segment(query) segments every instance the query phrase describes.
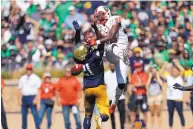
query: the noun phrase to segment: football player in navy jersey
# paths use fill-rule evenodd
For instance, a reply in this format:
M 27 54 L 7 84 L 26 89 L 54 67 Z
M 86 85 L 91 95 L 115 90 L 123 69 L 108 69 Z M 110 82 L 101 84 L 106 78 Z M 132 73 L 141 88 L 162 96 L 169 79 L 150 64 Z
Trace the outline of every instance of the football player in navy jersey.
M 93 112 L 94 107 L 96 103 L 96 105 L 100 113 L 100 117 L 95 117 L 96 123 L 97 121 L 97 125 L 96 129 L 100 129 L 101 123 L 107 121 L 109 118 L 109 105 L 108 100 L 106 87 L 104 83 L 104 67 L 102 58 L 103 56 L 104 50 L 104 46 L 103 44 L 99 45 L 97 49 L 92 49 L 92 47 L 85 43 L 81 43 L 80 38 L 80 29 L 79 25 L 77 21 L 73 21 L 73 24 L 76 31 L 75 38 L 75 43 L 76 45 L 74 51 L 74 60 L 77 64 L 73 66 L 71 71 L 73 76 L 74 75 L 78 75 L 82 71 L 84 76 L 83 79 L 84 90 L 85 96 L 84 100 L 85 110 L 85 116 L 83 124 L 84 128 L 85 129 L 90 129 L 91 127 L 91 120 Z M 80 66 L 80 71 L 74 70 L 72 69 L 79 69 Z M 95 29 L 94 25 L 91 26 Z

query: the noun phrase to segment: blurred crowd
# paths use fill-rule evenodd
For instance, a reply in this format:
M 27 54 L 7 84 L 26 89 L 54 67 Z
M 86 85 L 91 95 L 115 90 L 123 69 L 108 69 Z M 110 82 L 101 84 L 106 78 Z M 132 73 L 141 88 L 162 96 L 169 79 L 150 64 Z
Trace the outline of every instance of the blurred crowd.
M 140 108 L 143 113 L 144 120 L 147 121 L 147 113 L 150 109 L 151 117 L 151 122 L 153 127 L 155 122 L 154 117 L 157 116 L 158 121 L 158 125 L 161 125 L 162 86 L 167 85 L 166 93 L 169 121 L 169 126 L 173 127 L 173 117 L 174 109 L 177 109 L 181 122 L 182 128 L 185 129 L 185 120 L 183 114 L 183 92 L 174 89 L 173 85 L 177 82 L 181 84 L 193 85 L 193 72 L 191 71 L 193 46 L 193 1 L 155 1 L 151 2 L 141 1 L 91 1 L 67 1 L 63 0 L 59 1 L 43 0 L 39 1 L 35 0 L 17 0 L 15 1 L 2 1 L 1 16 L 2 21 L 1 28 L 1 65 L 2 71 L 13 71 L 19 68 L 23 68 L 27 64 L 32 64 L 35 69 L 46 67 L 62 70 L 66 66 L 73 62 L 74 35 L 75 31 L 72 24 L 72 20 L 77 20 L 81 27 L 81 41 L 89 34 L 94 35 L 90 25 L 93 21 L 93 13 L 98 6 L 103 5 L 110 7 L 112 15 L 118 15 L 122 18 L 121 23 L 128 38 L 130 44 L 128 49 L 130 60 L 129 86 L 126 92 L 130 95 L 128 107 L 130 112 L 130 120 L 132 124 L 136 119 Z M 119 114 L 125 114 L 125 109 L 121 109 L 125 106 L 125 96 L 123 96 L 118 106 Z M 108 77 L 110 77 L 109 86 L 112 88 L 112 78 L 114 74 L 114 69 L 111 65 L 106 78 L 108 84 Z M 52 101 L 46 101 L 41 103 L 41 109 L 45 104 L 54 106 Z M 193 112 L 193 93 L 192 91 L 189 102 Z M 46 73 L 45 78 L 49 78 L 44 83 L 50 83 L 51 75 Z M 71 106 L 67 107 L 63 107 L 63 114 L 68 113 L 66 109 L 74 107 Z M 119 119 L 122 121 L 121 128 L 124 128 L 125 117 Z M 38 83 L 37 88 L 33 94 L 33 98 L 37 94 L 37 90 L 40 86 Z M 62 77 L 60 85 L 67 85 L 62 80 L 66 79 Z M 47 89 L 47 84 L 41 86 L 42 90 Z M 23 120 L 23 128 L 26 128 L 26 120 Z M 51 126 L 50 119 L 50 115 L 48 123 L 48 129 Z M 61 96 L 61 98 L 72 98 L 69 96 Z M 25 69 L 32 72 L 32 67 Z M 24 106 L 22 114 L 26 115 Z M 110 94 L 113 89 L 108 89 Z M 27 93 L 32 92 L 32 90 L 27 90 Z M 35 118 L 38 113 L 33 113 Z M 63 92 L 63 88 L 57 91 Z M 112 119 L 112 125 L 116 125 Z M 27 101 L 22 100 L 22 103 L 26 103 Z M 25 99 L 34 100 L 29 97 Z M 42 109 L 41 116 L 45 109 Z M 69 89 L 64 91 L 64 95 Z M 21 90 L 24 87 L 20 85 Z M 35 110 L 35 107 L 29 107 Z M 68 121 L 67 117 L 64 121 Z M 68 123 L 64 126 L 68 127 Z M 78 117 L 75 116 L 78 122 Z M 39 126 L 37 121 L 36 126 Z M 26 96 L 24 91 L 23 95 Z M 27 77 L 23 80 L 28 79 Z
M 186 2 L 176 1 L 172 2 L 162 1 L 151 2 L 129 1 L 93 1 L 89 2 L 83 1 L 54 1 L 46 0 L 36 1 L 30 0 L 26 1 L 20 0 L 15 1 L 2 1 L 1 16 L 2 20 L 1 29 L 2 30 L 1 37 L 2 38 L 1 45 L 1 62 L 2 70 L 7 71 L 7 70 L 12 71 L 22 67 L 27 63 L 32 63 L 36 68 L 49 67 L 53 67 L 57 69 L 61 69 L 65 67 L 65 65 L 72 62 L 73 53 L 72 52 L 74 45 L 74 31 L 72 24 L 72 20 L 77 20 L 81 26 L 81 39 L 84 40 L 84 37 L 87 32 L 91 31 L 90 23 L 92 23 L 93 15 L 95 8 L 101 5 L 105 5 L 110 8 L 112 15 L 120 15 L 122 19 L 121 21 L 124 29 L 128 36 L 129 42 L 130 43 L 129 54 L 132 58 L 134 48 L 139 47 L 140 51 L 140 55 L 142 58 L 150 60 L 148 63 L 155 64 L 159 67 L 163 64 L 164 61 L 168 62 L 172 62 L 171 56 L 179 58 L 180 63 L 185 69 L 189 69 L 192 63 L 191 56 L 193 48 L 193 1 Z

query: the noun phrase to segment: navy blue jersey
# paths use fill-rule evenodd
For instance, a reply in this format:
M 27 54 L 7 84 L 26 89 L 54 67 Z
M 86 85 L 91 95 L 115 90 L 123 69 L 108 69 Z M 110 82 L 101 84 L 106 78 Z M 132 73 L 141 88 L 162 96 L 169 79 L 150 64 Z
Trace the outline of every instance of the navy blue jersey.
M 104 49 L 104 45 L 102 44 L 98 46 L 98 49 L 93 50 L 89 49 L 88 55 L 84 61 L 80 61 L 74 58 L 74 61 L 78 64 L 83 64 L 83 71 L 84 75 L 83 80 L 84 88 L 89 88 L 96 87 L 100 85 L 104 85 L 104 67 L 102 57 L 103 57 Z M 76 31 L 75 38 L 75 42 L 76 44 L 80 43 L 80 31 Z
M 77 61 L 75 58 L 75 62 L 81 64 L 83 64 L 83 71 L 84 75 L 83 80 L 84 88 L 87 88 L 96 87 L 100 85 L 104 85 L 104 67 L 102 57 L 103 55 L 98 51 L 93 51 L 85 61 Z

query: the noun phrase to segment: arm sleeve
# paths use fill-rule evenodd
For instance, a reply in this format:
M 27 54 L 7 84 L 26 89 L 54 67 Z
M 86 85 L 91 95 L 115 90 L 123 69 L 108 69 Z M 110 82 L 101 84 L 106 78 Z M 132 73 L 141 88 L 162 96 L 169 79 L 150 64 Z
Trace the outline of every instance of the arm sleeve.
M 59 79 L 55 86 L 56 90 L 56 91 L 60 91 L 60 79 Z
M 77 45 L 80 41 L 80 30 L 76 30 L 75 37 L 75 45 Z
M 130 80 L 131 78 L 130 83 L 133 85 L 135 85 L 135 82 L 134 75 L 131 75 L 131 76 Z

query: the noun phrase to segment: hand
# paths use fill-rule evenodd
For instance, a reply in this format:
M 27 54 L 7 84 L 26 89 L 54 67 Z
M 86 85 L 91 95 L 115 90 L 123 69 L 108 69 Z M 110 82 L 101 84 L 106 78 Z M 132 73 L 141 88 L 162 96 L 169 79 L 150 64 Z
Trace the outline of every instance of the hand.
M 176 82 L 173 86 L 174 89 L 177 89 L 183 91 L 184 87 L 177 83 Z
M 75 30 L 80 30 L 80 27 L 77 21 L 75 19 L 72 23 L 74 27 Z
M 80 98 L 77 103 L 77 107 L 81 106 L 80 105 Z
M 96 40 L 92 39 L 88 38 L 90 39 L 87 39 L 87 43 L 91 45 L 92 46 L 96 46 L 97 44 L 96 45 Z
M 33 104 L 36 105 L 37 104 L 37 100 L 36 97 L 33 101 Z
M 37 105 L 37 110 L 39 111 L 41 107 L 39 102 Z

